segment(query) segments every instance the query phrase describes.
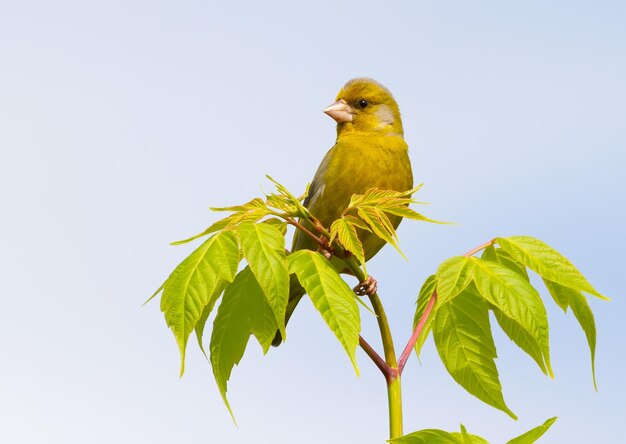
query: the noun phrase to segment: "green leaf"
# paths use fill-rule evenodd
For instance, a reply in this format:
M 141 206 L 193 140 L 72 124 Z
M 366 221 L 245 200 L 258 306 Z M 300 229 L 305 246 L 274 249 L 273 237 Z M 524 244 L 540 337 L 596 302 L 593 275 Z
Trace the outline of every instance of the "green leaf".
M 469 258 L 464 256 L 456 256 L 446 260 L 438 267 L 436 275 L 438 283 L 437 288 L 439 303 L 443 304 L 452 299 L 462 292 L 472 280 L 472 271 L 473 265 Z
M 245 222 L 256 222 L 267 214 L 267 211 L 263 210 L 255 210 L 257 211 L 241 212 L 237 212 L 217 221 L 202 232 L 183 240 L 172 242 L 171 245 L 179 245 L 188 243 L 198 238 L 223 230 L 230 230 L 234 228 L 238 225 Z M 223 209 L 215 209 L 219 211 Z
M 434 429 L 425 429 L 423 430 L 411 433 L 402 437 L 389 440 L 388 442 L 395 444 L 464 444 L 461 438 L 457 437 L 450 433 L 442 430 Z
M 161 293 L 165 286 L 167 282 L 167 280 L 166 279 L 160 286 L 142 305 L 142 307 L 149 303 L 152 300 L 159 294 Z
M 365 256 L 362 244 L 358 236 L 356 227 L 351 222 L 345 218 L 339 218 L 332 223 L 331 228 L 331 244 L 335 237 L 337 237 L 344 248 L 352 253 L 357 259 L 364 268 L 365 266 Z
M 499 326 L 512 341 L 532 358 L 537 364 L 542 372 L 547 375 L 548 373 L 544 361 L 542 351 L 537 340 L 515 321 L 506 316 L 502 311 L 495 307 L 492 308 L 492 309 Z
M 435 275 L 429 276 L 421 287 L 417 302 L 417 308 L 414 316 L 413 329 L 415 329 L 425 310 L 437 286 L 437 279 Z M 415 350 L 419 359 L 421 350 L 432 328 L 432 321 L 435 316 L 438 303 L 437 301 L 424 325 L 420 334 L 415 344 Z
M 267 209 L 265 202 L 259 198 L 255 198 L 250 201 L 242 205 L 231 206 L 227 207 L 211 207 L 210 209 L 213 211 L 217 211 L 224 212 L 222 211 L 240 212 L 244 212 L 252 210 L 253 211 L 261 209 Z
M 421 214 L 406 206 L 393 206 L 395 207 L 383 208 L 383 210 L 385 213 L 394 215 L 414 220 L 438 224 L 449 224 L 449 222 L 445 222 L 432 219 L 425 216 Z
M 269 218 L 261 222 L 263 223 L 272 225 L 279 230 L 280 233 L 284 236 L 286 235 L 287 229 L 287 223 L 280 219 L 276 218 Z
M 256 224 L 246 223 L 240 225 L 237 230 L 244 255 L 257 281 L 263 290 L 266 298 L 274 313 L 279 330 L 283 338 L 286 338 L 285 327 L 285 315 L 289 294 L 289 274 L 287 268 L 284 237 L 276 227 L 270 224 Z
M 529 277 L 525 266 L 521 263 L 516 260 L 508 253 L 503 249 L 494 247 L 494 245 L 491 245 L 485 249 L 481 258 L 486 260 L 490 260 L 494 262 L 497 262 L 512 270 L 517 271 L 521 275 L 529 282 Z
M 171 328 L 179 346 L 181 357 L 181 377 L 184 372 L 185 351 L 188 338 L 219 285 L 221 280 L 232 281 L 236 272 L 240 258 L 239 251 L 235 237 L 232 232 L 223 232 L 208 239 L 176 267 L 164 285 L 161 301 L 161 310 L 164 314 L 167 325 Z
M 236 275 L 232 283 L 226 287 L 223 297 L 213 324 L 213 330 L 210 343 L 210 359 L 215 379 L 223 399 L 232 416 L 232 411 L 226 396 L 227 386 L 233 367 L 239 363 L 245 351 L 251 333 L 255 335 L 265 352 L 269 349 L 277 329 L 274 313 L 265 298 L 262 290 L 248 266 Z
M 203 335 L 205 326 L 208 318 L 213 309 L 215 304 L 228 284 L 230 283 L 224 279 L 220 279 L 214 291 L 209 300 L 208 304 L 204 307 L 203 311 L 194 328 L 199 347 L 203 354 L 208 359 L 207 353 L 204 348 L 203 339 Z
M 554 282 L 544 279 L 545 284 L 553 298 L 562 309 L 566 312 L 569 306 L 584 332 L 589 346 L 591 357 L 591 364 L 593 381 L 595 389 L 597 390 L 597 384 L 595 374 L 595 359 L 596 337 L 596 329 L 594 316 L 588 303 L 587 299 L 580 291 L 560 285 Z
M 433 335 L 438 352 L 447 370 L 456 382 L 466 389 L 470 393 L 489 405 L 499 409 L 516 419 L 515 414 L 506 406 L 502 393 L 502 389 L 494 359 L 497 357 L 495 345 L 492 338 L 487 305 L 477 292 L 474 286 L 470 284 L 462 293 L 452 300 L 439 306 L 433 325 Z
M 412 189 L 400 192 L 392 190 L 384 190 L 375 188 L 371 188 L 361 195 L 356 194 L 352 196 L 350 203 L 348 208 L 354 208 L 358 206 L 365 205 L 376 206 L 382 201 L 386 201 L 390 199 L 397 199 L 410 198 L 410 196 L 422 188 L 423 184 L 420 184 Z M 412 198 L 407 200 L 412 201 Z
M 522 435 L 507 442 L 507 444 L 532 444 L 536 442 L 552 425 L 557 419 L 557 416 L 549 419 L 541 425 L 530 430 Z
M 474 280 L 481 296 L 497 309 L 496 314 L 498 321 L 507 335 L 526 352 L 537 361 L 535 347 L 539 348 L 545 367 L 540 365 L 541 369 L 545 368 L 550 376 L 553 377 L 550 361 L 549 346 L 548 324 L 546 311 L 542 301 L 536 289 L 517 272 L 495 262 L 473 258 L 474 266 Z M 504 321 L 505 316 L 510 321 Z
M 365 230 L 371 232 L 371 230 L 367 224 L 362 220 L 357 217 L 350 215 L 344 215 L 343 218 L 344 219 L 357 228 Z
M 509 253 L 518 261 L 530 268 L 544 278 L 564 286 L 576 289 L 583 292 L 593 295 L 601 299 L 608 300 L 610 299 L 596 291 L 593 287 L 569 260 L 551 247 L 540 240 L 527 236 L 514 236 L 506 238 L 497 238 L 496 240 L 501 247 Z
M 358 207 L 357 210 L 359 216 L 371 229 L 373 233 L 386 242 L 390 244 L 400 253 L 402 257 L 406 259 L 406 257 L 399 247 L 395 230 L 388 217 L 381 211 L 376 208 L 370 207 Z
M 505 316 L 499 308 L 493 307 L 493 311 L 497 321 L 500 326 L 510 339 L 514 342 L 536 362 L 543 373 L 547 374 L 542 352 L 536 340 L 514 321 Z M 518 262 L 514 259 L 504 250 L 491 245 L 484 250 L 481 259 L 485 260 L 489 260 L 500 264 L 511 270 L 515 271 L 527 281 L 529 281 L 528 274 L 524 265 Z
M 295 273 L 299 281 L 309 295 L 314 305 L 346 351 L 354 367 L 357 374 L 359 373 L 356 361 L 356 349 L 359 343 L 360 323 L 360 316 L 354 293 L 328 261 L 319 253 L 308 250 L 300 250 L 288 255 L 289 269 L 290 273 Z
M 488 441 L 481 437 L 468 433 L 466 429 L 462 423 L 461 425 L 461 432 L 453 432 L 452 435 L 461 439 L 463 444 L 489 444 Z
M 286 201 L 293 205 L 296 213 L 295 215 L 304 219 L 311 220 L 311 214 L 307 208 L 301 203 L 302 198 L 299 199 L 289 192 L 286 187 L 281 184 L 268 175 L 266 176 L 275 186 L 279 194 L 286 198 Z M 307 195 L 308 193 L 308 186 L 307 188 Z

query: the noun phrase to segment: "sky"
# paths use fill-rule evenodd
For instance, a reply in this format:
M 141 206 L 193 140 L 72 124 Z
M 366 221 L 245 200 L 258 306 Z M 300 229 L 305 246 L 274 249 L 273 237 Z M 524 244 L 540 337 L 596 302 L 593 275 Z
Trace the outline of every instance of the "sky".
M 367 266 L 376 279 L 400 350 L 409 337 L 418 289 L 439 263 L 497 236 L 524 234 L 539 237 L 565 254 L 611 302 L 591 300 L 598 328 L 597 363 L 598 392 L 594 391 L 585 337 L 571 314 L 563 315 L 546 294 L 555 380 L 548 378 L 496 328 L 497 362 L 507 404 L 520 418 L 517 422 L 466 393 L 446 373 L 430 339 L 420 362 L 411 356 L 403 376 L 405 432 L 432 427 L 455 431 L 460 426 L 499 444 L 555 416 L 560 417 L 541 443 L 625 442 L 626 389 L 623 378 L 626 304 L 621 279 L 625 276 L 626 5 L 619 1 L 344 2 L 25 1 L 0 3 L 0 245 L 0 357 L 0 443 L 313 443 L 384 443 L 388 430 L 385 380 L 359 349 L 360 378 L 355 376 L 346 355 L 309 302 L 301 303 L 289 325 L 287 343 L 265 355 L 252 340 L 240 365 L 233 370 L 228 395 L 238 423 L 235 427 L 221 399 L 208 364 L 191 339 L 184 378 L 178 378 L 178 349 L 157 305 L 140 306 L 194 246 L 169 246 L 169 242 L 194 234 L 217 219 L 207 207 L 241 203 L 272 189 L 264 174 L 270 174 L 296 193 L 303 190 L 335 138 L 334 122 L 322 113 L 348 78 L 359 76 L 375 77 L 393 92 L 400 106 L 416 182 L 425 184 L 417 197 L 432 204 L 418 209 L 431 217 L 459 223 L 446 227 L 405 221 L 398 231 L 407 262 L 387 246 Z M 374 319 L 363 313 L 363 336 L 380 350 Z

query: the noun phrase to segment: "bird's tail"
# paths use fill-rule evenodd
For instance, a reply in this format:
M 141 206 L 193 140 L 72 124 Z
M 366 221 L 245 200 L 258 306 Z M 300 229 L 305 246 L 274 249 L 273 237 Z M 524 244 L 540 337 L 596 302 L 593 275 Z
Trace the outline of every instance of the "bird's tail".
M 289 320 L 298 303 L 306 292 L 299 282 L 295 274 L 291 274 L 290 279 L 289 300 L 286 309 L 285 322 L 286 324 Z M 274 339 L 272 342 L 272 346 L 278 346 L 282 343 L 283 339 L 280 331 L 277 331 Z

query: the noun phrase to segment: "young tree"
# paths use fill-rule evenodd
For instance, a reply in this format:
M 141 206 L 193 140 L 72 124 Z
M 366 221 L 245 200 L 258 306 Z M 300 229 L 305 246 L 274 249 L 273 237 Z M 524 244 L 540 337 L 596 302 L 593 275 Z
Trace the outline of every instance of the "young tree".
M 388 321 L 374 281 L 367 273 L 364 250 L 359 234 L 366 230 L 391 244 L 402 254 L 390 216 L 428 222 L 436 222 L 410 208 L 409 204 L 420 204 L 412 196 L 421 186 L 402 192 L 374 189 L 353 197 L 340 218 L 327 228 L 301 203 L 306 195 L 297 198 L 272 178 L 276 192 L 240 205 L 213 210 L 231 212 L 199 234 L 174 244 L 186 243 L 199 238 L 207 238 L 171 274 L 149 300 L 161 293 L 161 308 L 179 346 L 183 374 L 187 341 L 194 331 L 201 351 L 207 355 L 202 340 L 208 317 L 220 301 L 212 327 L 208 357 L 218 386 L 227 407 L 232 414 L 226 395 L 232 368 L 241 361 L 250 337 L 254 336 L 266 354 L 276 337 L 285 339 L 290 287 L 301 285 L 345 351 L 357 373 L 356 350 L 360 346 L 384 376 L 388 391 L 390 443 L 486 443 L 485 439 L 471 434 L 462 426 L 459 432 L 426 429 L 403 435 L 401 378 L 405 365 L 413 350 L 419 355 L 425 340 L 432 333 L 439 355 L 448 373 L 467 391 L 489 405 L 517 418 L 505 403 L 494 359 L 496 355 L 489 312 L 493 313 L 499 326 L 512 341 L 533 359 L 544 374 L 553 377 L 550 359 L 548 318 L 541 296 L 529 279 L 528 270 L 539 275 L 555 303 L 565 311 L 570 308 L 585 333 L 590 351 L 593 383 L 596 335 L 594 318 L 585 294 L 606 300 L 564 256 L 542 241 L 528 236 L 496 237 L 460 255 L 445 260 L 422 285 L 417 302 L 413 332 L 401 354 L 396 354 Z M 376 316 L 384 349 L 381 357 L 360 334 L 360 305 L 370 315 Z M 301 250 L 290 253 L 285 249 L 285 235 L 290 224 L 317 244 L 317 251 Z M 547 422 L 508 442 L 512 444 L 533 443 L 546 432 L 557 418 L 549 418 Z M 362 283 L 352 290 L 339 273 L 351 273 Z M 369 306 L 358 295 L 368 296 Z

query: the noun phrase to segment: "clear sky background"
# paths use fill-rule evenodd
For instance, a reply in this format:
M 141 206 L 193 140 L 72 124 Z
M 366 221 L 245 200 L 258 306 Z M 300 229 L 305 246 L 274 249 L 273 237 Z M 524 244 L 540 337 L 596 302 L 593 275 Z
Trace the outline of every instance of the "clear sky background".
M 457 431 L 459 423 L 498 444 L 556 415 L 560 418 L 541 443 L 626 443 L 624 282 L 626 159 L 626 3 L 618 1 L 345 2 L 3 1 L 0 5 L 0 277 L 0 443 L 382 443 L 388 434 L 385 381 L 360 350 L 361 377 L 356 378 L 347 358 L 309 302 L 301 303 L 290 325 L 288 342 L 264 357 L 254 341 L 231 379 L 229 395 L 239 426 L 235 428 L 221 400 L 209 366 L 191 339 L 185 377 L 178 379 L 178 350 L 156 303 L 139 307 L 192 247 L 171 247 L 167 243 L 200 231 L 217 218 L 207 207 L 239 203 L 272 188 L 263 176 L 268 172 L 295 192 L 302 191 L 335 138 L 335 123 L 321 112 L 348 78 L 369 75 L 389 87 L 400 103 L 416 181 L 426 183 L 418 197 L 433 204 L 421 210 L 431 217 L 459 222 L 460 226 L 437 226 L 405 221 L 399 232 L 408 263 L 387 247 L 367 267 L 376 278 L 400 349 L 409 336 L 417 292 L 424 279 L 446 258 L 461 253 L 497 235 L 527 234 L 543 239 L 567 255 L 612 303 L 591 300 L 598 326 L 597 371 L 599 393 L 594 392 L 585 337 L 571 314 L 563 314 L 547 297 L 555 381 L 543 376 L 531 360 L 497 332 L 498 364 L 507 403 L 521 418 L 516 422 L 465 393 L 445 372 L 430 340 L 420 365 L 412 356 L 403 379 L 406 432 L 431 427 Z M 363 335 L 379 348 L 374 319 L 364 314 Z

